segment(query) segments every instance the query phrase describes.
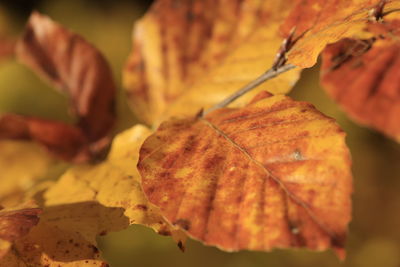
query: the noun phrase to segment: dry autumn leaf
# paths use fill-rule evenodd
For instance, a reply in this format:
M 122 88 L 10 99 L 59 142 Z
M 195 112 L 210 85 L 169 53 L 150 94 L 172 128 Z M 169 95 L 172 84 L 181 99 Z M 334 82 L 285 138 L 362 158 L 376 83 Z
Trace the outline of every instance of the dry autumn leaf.
M 371 37 L 364 30 L 368 22 L 380 17 L 373 13 L 382 2 L 386 2 L 384 8 L 384 12 L 389 12 L 392 10 L 397 10 L 400 6 L 400 1 L 385 0 L 354 0 L 348 1 L 326 0 L 298 0 L 281 28 L 285 36 L 294 28 L 296 33 L 294 38 L 296 41 L 287 56 L 288 62 L 302 68 L 312 67 L 315 64 L 319 55 L 327 44 L 336 42 L 344 38 L 364 38 Z
M 164 122 L 156 132 L 147 139 L 141 149 L 138 169 L 142 176 L 142 186 L 149 201 L 158 206 L 168 221 L 184 230 L 193 238 L 228 251 L 234 251 L 242 249 L 259 250 L 268 250 L 276 248 L 304 247 L 315 250 L 321 250 L 333 247 L 341 258 L 345 255 L 343 248 L 346 237 L 347 225 L 350 219 L 351 205 L 350 195 L 352 191 L 349 152 L 344 141 L 344 133 L 334 121 L 320 113 L 310 104 L 303 102 L 296 102 L 285 96 L 279 95 L 271 97 L 266 93 L 257 97 L 246 107 L 239 109 L 224 108 L 211 113 L 205 117 L 189 118 Z
M 384 23 L 370 23 L 369 30 L 376 36 L 369 39 L 345 39 L 329 46 L 325 49 L 322 57 L 323 61 L 321 72 L 321 82 L 323 86 L 334 100 L 353 118 L 360 123 L 373 127 L 400 142 L 400 122 L 399 118 L 400 108 L 400 89 L 399 91 L 400 73 L 399 69 L 400 63 L 399 58 L 400 44 L 399 40 L 400 34 L 399 28 L 400 24 L 400 20 L 391 20 L 385 17 Z
M 145 197 L 142 191 L 140 183 L 140 176 L 136 169 L 136 165 L 139 149 L 144 140 L 152 131 L 143 126 L 138 125 L 120 134 L 114 139 L 110 154 L 105 162 L 95 165 L 89 165 L 77 166 L 70 169 L 60 178 L 58 182 L 47 191 L 44 196 L 46 206 L 64 205 L 66 210 L 69 211 L 68 205 L 73 205 L 69 208 L 73 210 L 74 203 L 91 202 L 97 203 L 105 207 L 117 207 L 123 209 L 127 220 L 124 224 L 120 225 L 115 221 L 114 227 L 121 229 L 125 228 L 130 224 L 142 224 L 152 228 L 157 232 L 164 235 L 172 235 L 175 240 L 182 246 L 185 238 L 184 234 L 170 226 L 165 221 L 160 215 L 158 209 L 150 204 Z M 105 234 L 112 230 L 103 229 L 97 233 Z
M 114 110 L 115 86 L 110 68 L 101 53 L 81 37 L 69 31 L 45 16 L 35 12 L 30 17 L 24 34 L 17 44 L 16 55 L 20 61 L 30 67 L 42 77 L 48 80 L 57 88 L 70 97 L 71 110 L 78 120 L 76 127 L 59 122 L 9 114 L 3 114 L 0 119 L 0 138 L 29 139 L 36 141 L 48 148 L 55 155 L 65 160 L 80 162 L 89 160 L 98 155 L 108 144 L 108 134 L 114 123 L 115 117 Z
M 29 233 L 14 242 L 13 247 L 0 261 L 0 266 L 33 266 L 66 267 L 97 266 L 101 267 L 108 266 L 101 258 L 95 242 L 95 236 L 101 231 L 111 225 L 117 225 L 127 221 L 123 214 L 123 210 L 116 208 L 107 208 L 97 203 L 85 202 L 73 205 L 46 207 L 40 217 L 39 224 L 31 229 Z
M 25 200 L 26 195 L 36 184 L 41 183 L 53 166 L 57 165 L 55 160 L 50 157 L 43 149 L 36 144 L 24 141 L 0 140 L 0 171 L 1 169 L 0 180 L 1 184 L 0 189 L 0 206 L 7 207 L 12 207 L 20 203 Z
M 105 262 L 101 260 L 97 246 L 96 235 L 104 235 L 111 231 L 119 231 L 131 224 L 143 224 L 149 226 L 159 233 L 165 235 L 172 235 L 182 248 L 185 236 L 182 232 L 169 225 L 160 215 L 158 209 L 149 203 L 142 192 L 135 162 L 137 162 L 139 148 L 143 141 L 151 132 L 147 127 L 138 125 L 120 134 L 115 138 L 108 158 L 105 162 L 95 165 L 84 165 L 72 167 L 52 186 L 43 194 L 44 204 L 40 222 L 29 234 L 14 244 L 15 251 L 9 252 L 0 263 L 7 267 L 23 262 L 29 262 L 36 266 L 89 266 L 105 266 Z
M 284 19 L 294 2 L 290 0 L 280 1 L 212 1 L 158 0 L 141 20 L 135 24 L 133 36 L 133 50 L 124 69 L 124 86 L 127 90 L 131 105 L 137 116 L 149 124 L 156 123 L 171 116 L 195 113 L 200 109 L 212 106 L 254 79 L 264 72 L 272 65 L 282 40 L 278 30 L 280 22 Z M 274 93 L 286 93 L 298 79 L 298 71 L 294 70 L 264 84 L 256 91 L 267 90 Z M 234 106 L 246 104 L 257 92 L 253 92 L 235 101 Z
M 0 210 L 0 262 L 3 257 L 8 253 L 13 244 L 13 242 L 28 234 L 31 228 L 36 225 L 40 221 L 38 216 L 41 212 L 41 210 L 37 208 L 27 208 L 21 209 L 17 208 L 13 209 Z

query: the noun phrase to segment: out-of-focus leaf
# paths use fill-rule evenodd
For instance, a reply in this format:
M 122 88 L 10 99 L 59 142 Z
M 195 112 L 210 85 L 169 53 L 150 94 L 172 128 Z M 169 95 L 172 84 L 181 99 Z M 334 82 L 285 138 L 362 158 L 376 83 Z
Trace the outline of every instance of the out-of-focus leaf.
M 2 6 L 0 6 L 0 61 L 13 55 L 14 53 L 15 39 L 10 34 L 10 23 L 9 18 L 6 13 Z
M 16 54 L 19 60 L 30 67 L 40 75 L 51 82 L 54 86 L 70 97 L 71 110 L 78 119 L 77 125 L 73 126 L 58 122 L 8 114 L 2 116 L 0 120 L 0 138 L 31 139 L 44 145 L 55 155 L 65 160 L 80 162 L 92 159 L 102 152 L 109 144 L 108 134 L 114 123 L 115 117 L 114 110 L 115 86 L 109 66 L 101 53 L 81 37 L 67 30 L 47 17 L 35 12 L 30 17 L 24 34 L 17 44 Z
M 50 158 L 50 156 L 39 146 L 30 142 L 22 141 L 0 140 L 0 185 L 0 205 L 6 207 L 12 207 L 25 200 L 26 193 L 32 189 L 36 184 L 40 183 L 47 174 L 52 165 L 56 165 L 56 161 Z
M 5 58 L 9 57 L 14 54 L 14 49 L 15 41 L 11 39 L 0 35 L 0 60 L 2 60 Z
M 0 238 L 9 241 L 13 241 L 27 234 L 28 234 L 29 230 L 39 222 L 39 218 L 38 215 L 40 214 L 41 210 L 37 208 L 25 208 L 27 209 L 7 210 L 0 210 Z
M 15 115 L 16 114 L 4 114 L 0 116 L 0 139 L 6 139 L 29 140 L 35 141 L 45 146 L 47 150 L 65 160 L 72 160 L 79 162 L 86 161 L 91 158 L 91 152 L 89 149 L 89 141 L 80 129 L 67 124 L 51 120 L 47 120 L 31 117 Z
M 115 117 L 114 110 L 114 106 L 115 86 L 109 65 L 106 60 L 100 52 L 80 36 L 71 32 L 44 15 L 34 12 L 31 16 L 26 27 L 25 33 L 17 45 L 16 55 L 21 62 L 29 66 L 41 76 L 50 81 L 56 88 L 65 93 L 70 97 L 72 110 L 79 120 L 78 124 L 90 141 L 95 141 L 105 136 L 113 125 Z
M 316 63 L 318 55 L 320 54 L 327 44 L 336 42 L 344 38 L 366 38 L 371 36 L 363 30 L 369 21 L 374 19 L 373 14 L 374 9 L 378 7 L 382 0 L 349 0 L 345 1 L 329 0 L 298 0 L 282 27 L 282 33 L 287 34 L 293 29 L 295 29 L 295 35 L 294 39 L 298 39 L 288 54 L 288 62 L 303 68 L 310 67 Z M 400 2 L 388 0 L 383 11 L 386 12 L 400 8 Z
M 345 39 L 329 46 L 324 50 L 321 74 L 321 82 L 323 86 L 334 100 L 341 105 L 344 110 L 353 118 L 358 122 L 370 126 L 399 141 L 400 137 L 400 44 L 399 40 L 400 34 L 400 20 L 387 20 L 383 23 L 371 23 L 369 29 L 376 37 L 364 40 L 360 39 Z
M 88 202 L 93 202 L 106 207 L 117 207 L 123 209 L 127 220 L 123 225 L 119 225 L 117 219 L 112 226 L 122 230 L 130 224 L 143 224 L 153 228 L 156 232 L 166 235 L 172 235 L 177 241 L 183 243 L 185 235 L 172 227 L 162 218 L 157 208 L 149 204 L 142 191 L 140 183 L 140 176 L 136 168 L 139 149 L 144 139 L 152 132 L 144 126 L 138 125 L 118 135 L 114 140 L 111 152 L 107 160 L 101 164 L 76 166 L 70 169 L 62 176 L 58 182 L 45 193 L 46 206 L 64 205 L 66 210 L 69 210 L 68 205 L 71 205 L 71 211 L 75 203 Z M 113 229 L 102 229 L 101 233 L 105 234 Z
M 135 24 L 133 36 L 133 50 L 124 69 L 124 86 L 127 90 L 132 108 L 138 117 L 150 124 L 171 116 L 197 112 L 200 109 L 212 106 L 254 79 L 268 69 L 272 64 L 283 38 L 278 34 L 279 23 L 283 20 L 293 4 L 293 0 L 277 1 L 239 1 L 233 0 L 206 1 L 200 0 L 186 1 L 158 0 L 140 21 Z M 294 70 L 262 85 L 258 91 L 263 89 L 275 93 L 285 93 L 292 87 L 298 77 L 298 71 Z M 248 102 L 257 92 L 253 92 L 237 100 L 234 105 L 241 105 Z
M 49 266 L 69 267 L 92 266 L 99 266 L 103 267 L 107 265 L 100 257 L 95 241 L 95 236 L 105 229 L 109 229 L 110 225 L 115 225 L 127 223 L 127 218 L 123 216 L 123 210 L 118 208 L 108 208 L 93 202 L 84 202 L 71 205 L 64 205 L 49 207 L 45 207 L 43 213 L 41 214 L 39 224 L 31 229 L 29 233 L 14 242 L 13 247 L 0 261 L 1 266 Z
M 305 102 L 297 102 L 281 95 L 271 96 L 266 93 L 257 96 L 248 106 L 240 109 L 232 109 L 226 108 L 215 111 L 202 118 L 189 118 L 164 122 L 156 132 L 147 139 L 141 149 L 138 168 L 141 175 L 143 189 L 150 202 L 158 206 L 168 221 L 184 230 L 193 238 L 228 251 L 234 251 L 242 249 L 259 250 L 269 250 L 275 247 L 281 248 L 304 247 L 315 250 L 321 250 L 333 247 L 340 257 L 344 256 L 343 248 L 348 224 L 351 216 L 351 203 L 350 196 L 352 189 L 349 152 L 344 141 L 344 133 L 334 121 L 317 111 L 312 105 Z
M 28 234 L 31 228 L 36 225 L 39 221 L 39 215 L 42 209 L 34 208 L 28 208 L 20 209 L 16 209 L 8 209 L 0 211 L 0 261 L 9 251 L 14 241 L 15 241 Z

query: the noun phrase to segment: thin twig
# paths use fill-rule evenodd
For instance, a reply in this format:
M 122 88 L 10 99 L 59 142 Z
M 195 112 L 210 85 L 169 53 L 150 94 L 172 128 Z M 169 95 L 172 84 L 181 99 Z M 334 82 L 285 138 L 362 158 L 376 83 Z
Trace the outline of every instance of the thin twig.
M 272 68 L 257 78 L 253 81 L 246 85 L 241 89 L 237 91 L 219 103 L 208 109 L 203 112 L 203 116 L 217 109 L 225 107 L 238 98 L 250 91 L 266 81 L 275 77 L 282 73 L 286 72 L 296 67 L 295 66 L 290 64 L 286 65 L 282 66 L 275 70 Z

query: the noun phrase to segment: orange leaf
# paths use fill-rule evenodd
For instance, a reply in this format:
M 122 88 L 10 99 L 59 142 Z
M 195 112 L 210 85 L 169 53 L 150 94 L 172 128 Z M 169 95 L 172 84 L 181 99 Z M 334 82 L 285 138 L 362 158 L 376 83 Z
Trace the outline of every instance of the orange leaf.
M 399 141 L 400 141 L 400 122 L 399 118 L 400 108 L 400 92 L 399 88 L 400 76 L 400 61 L 399 57 L 400 45 L 399 39 L 400 33 L 399 28 L 400 20 L 390 21 L 386 19 L 384 24 L 371 23 L 369 28 L 377 37 L 365 40 L 357 39 L 345 39 L 329 46 L 324 50 L 323 57 L 323 62 L 321 74 L 321 81 L 323 86 L 335 101 L 337 101 L 348 114 L 357 121 L 361 123 L 372 127 Z
M 276 2 L 269 1 L 207 0 L 184 1 L 158 0 L 144 17 L 135 24 L 133 38 L 133 50 L 124 69 L 124 86 L 128 92 L 132 108 L 138 117 L 150 124 L 172 116 L 185 114 L 212 106 L 254 79 L 263 73 L 272 65 L 282 40 L 278 30 L 280 24 L 295 0 L 288 0 Z M 275 93 L 286 93 L 298 78 L 298 70 L 294 70 L 262 85 L 258 91 L 263 89 Z M 234 105 L 244 105 L 258 92 L 252 92 L 234 103 Z
M 78 35 L 71 32 L 41 14 L 34 12 L 31 16 L 26 27 L 26 30 L 22 38 L 18 43 L 16 53 L 19 60 L 23 63 L 29 66 L 40 75 L 48 80 L 60 90 L 70 96 L 72 111 L 78 116 L 79 120 L 78 124 L 88 138 L 93 141 L 97 140 L 107 134 L 114 121 L 114 104 L 115 86 L 109 65 L 101 53 L 90 44 Z
M 336 42 L 343 38 L 362 38 L 371 37 L 364 30 L 368 22 L 373 19 L 372 14 L 382 1 L 380 0 L 348 0 L 344 1 L 330 0 L 298 0 L 297 3 L 281 28 L 284 36 L 287 36 L 291 29 L 295 29 L 296 34 L 294 39 L 298 39 L 288 54 L 288 62 L 300 67 L 305 68 L 310 67 L 316 63 L 318 56 L 328 43 Z M 384 12 L 398 9 L 400 5 L 399 1 L 392 1 L 388 0 L 384 8 Z
M 13 114 L 4 114 L 0 116 L 0 139 L 33 140 L 43 145 L 52 153 L 65 160 L 70 160 L 72 159 L 77 162 L 90 160 L 89 142 L 80 129 L 60 122 L 35 118 L 33 117 L 21 116 Z
M 142 176 L 142 186 L 149 200 L 160 208 L 167 220 L 183 229 L 193 238 L 228 251 L 234 251 L 242 249 L 261 250 L 269 250 L 273 248 L 306 247 L 317 251 L 333 247 L 340 256 L 344 256 L 343 248 L 351 210 L 350 196 L 352 189 L 349 152 L 344 141 L 344 133 L 333 120 L 318 112 L 310 103 L 292 101 L 289 97 L 280 95 L 269 97 L 266 93 L 263 98 L 259 96 L 246 107 L 239 109 L 224 108 L 210 113 L 204 118 L 189 118 L 164 122 L 156 132 L 146 140 L 141 149 L 138 168 Z

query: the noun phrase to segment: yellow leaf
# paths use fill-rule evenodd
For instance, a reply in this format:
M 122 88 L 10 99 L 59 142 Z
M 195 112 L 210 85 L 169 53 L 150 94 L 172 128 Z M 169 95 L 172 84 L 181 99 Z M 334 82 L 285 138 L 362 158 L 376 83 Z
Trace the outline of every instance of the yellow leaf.
M 210 107 L 223 99 L 257 77 L 270 68 L 283 39 L 279 32 L 279 24 L 285 17 L 293 4 L 292 0 L 278 1 L 240 1 L 234 0 L 205 1 L 201 0 L 191 1 L 158 0 L 147 14 L 135 25 L 133 37 L 133 50 L 124 69 L 124 86 L 127 90 L 133 109 L 138 117 L 150 124 L 172 116 L 198 112 L 202 108 Z M 238 106 L 248 102 L 259 90 L 267 90 L 274 93 L 286 93 L 298 79 L 298 70 L 293 70 L 263 84 L 260 88 L 235 102 L 232 106 Z
M 45 193 L 45 205 L 49 207 L 60 205 L 66 206 L 66 211 L 72 212 L 76 204 L 88 202 L 96 203 L 105 207 L 114 207 L 123 209 L 127 221 L 118 222 L 111 219 L 114 215 L 110 214 L 105 217 L 109 217 L 110 225 L 99 231 L 92 232 L 87 229 L 81 233 L 90 232 L 90 236 L 86 239 L 93 243 L 95 235 L 100 233 L 104 234 L 109 231 L 121 230 L 125 228 L 130 224 L 143 224 L 149 226 L 159 233 L 168 235 L 171 234 L 178 242 L 183 240 L 184 235 L 170 227 L 163 219 L 156 208 L 149 204 L 141 190 L 139 175 L 136 168 L 139 148 L 143 141 L 151 132 L 148 128 L 138 125 L 120 134 L 114 139 L 112 148 L 108 158 L 105 162 L 95 165 L 84 165 L 72 167 L 60 178 L 58 182 Z M 89 223 L 87 227 L 92 227 Z
M 343 249 L 348 223 L 351 216 L 351 203 L 350 196 L 352 189 L 349 152 L 344 141 L 344 133 L 334 121 L 317 111 L 310 103 L 292 101 L 289 97 L 281 95 L 271 96 L 265 92 L 244 108 L 238 109 L 226 108 L 214 111 L 203 118 L 174 119 L 163 123 L 156 132 L 145 141 L 141 149 L 138 167 L 143 179 L 142 186 L 149 201 L 158 206 L 168 221 L 184 230 L 193 238 L 228 251 L 234 251 L 243 249 L 260 250 L 268 250 L 275 248 L 304 247 L 315 250 L 321 250 L 333 247 L 341 257 L 345 255 Z
M 38 183 L 40 183 L 49 171 L 50 166 L 56 163 L 43 149 L 34 143 L 21 141 L 10 141 L 0 140 L 0 163 L 1 175 L 0 198 L 0 205 L 7 207 L 10 207 L 19 204 L 25 197 L 26 192 L 28 191 Z

